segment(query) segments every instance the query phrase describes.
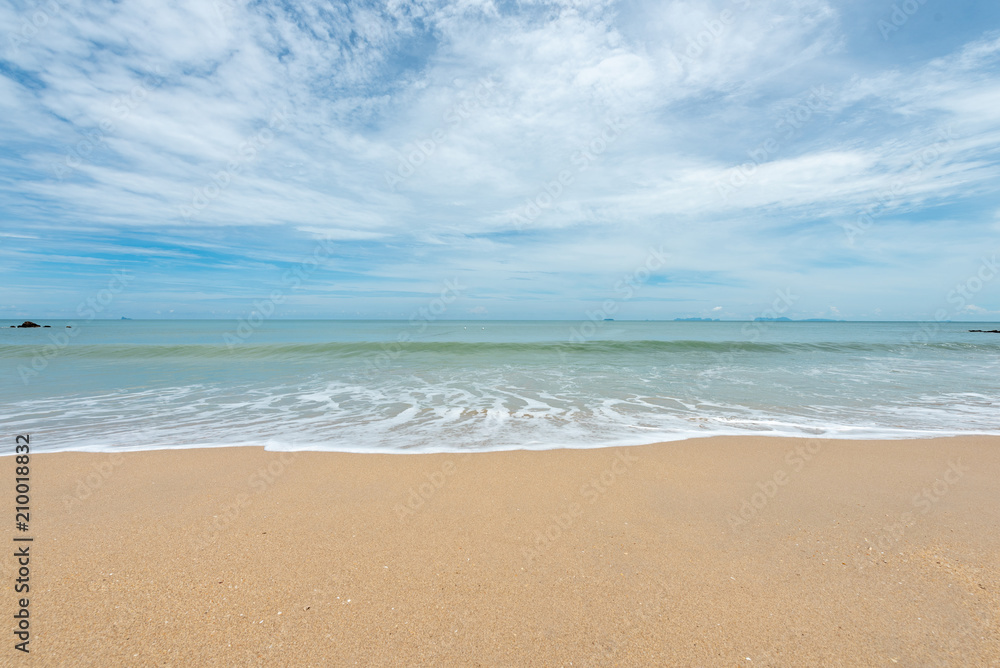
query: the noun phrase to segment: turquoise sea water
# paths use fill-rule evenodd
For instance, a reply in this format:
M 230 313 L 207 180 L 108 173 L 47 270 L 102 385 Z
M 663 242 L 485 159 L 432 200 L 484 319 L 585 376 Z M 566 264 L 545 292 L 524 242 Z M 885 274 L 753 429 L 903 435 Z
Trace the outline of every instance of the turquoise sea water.
M 835 438 L 900 438 L 958 434 L 1000 434 L 1000 334 L 969 333 L 968 329 L 999 329 L 998 325 L 982 323 L 683 322 L 317 321 L 272 321 L 240 326 L 234 321 L 78 321 L 39 321 L 52 329 L 0 329 L 0 421 L 6 434 L 31 433 L 37 450 L 103 450 L 262 444 L 271 448 L 391 452 L 538 449 L 644 443 L 720 434 L 813 435 Z

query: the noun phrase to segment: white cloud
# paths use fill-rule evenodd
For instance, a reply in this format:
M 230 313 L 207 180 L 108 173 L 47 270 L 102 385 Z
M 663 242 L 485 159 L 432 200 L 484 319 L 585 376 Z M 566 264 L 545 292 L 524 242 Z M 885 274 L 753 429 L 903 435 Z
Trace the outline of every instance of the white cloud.
M 196 245 L 209 228 L 268 226 L 280 234 L 382 245 L 383 253 L 368 255 L 368 273 L 397 279 L 439 271 L 479 272 L 484 285 L 512 285 L 542 275 L 552 294 L 577 290 L 581 268 L 591 289 L 599 289 L 654 243 L 677 249 L 672 269 L 718 271 L 734 291 L 767 291 L 790 277 L 771 268 L 786 262 L 796 281 L 838 264 L 856 271 L 845 282 L 861 291 L 873 264 L 900 268 L 914 255 L 943 267 L 933 252 L 975 252 L 978 236 L 951 239 L 929 224 L 919 236 L 904 233 L 910 216 L 922 225 L 935 208 L 997 195 L 1000 36 L 978 33 L 950 55 L 883 66 L 852 51 L 838 5 L 824 0 L 638 3 L 589 2 L 521 3 L 516 10 L 490 2 L 390 2 L 381 10 L 358 4 L 302 3 L 286 7 L 234 1 L 215 3 L 60 3 L 66 11 L 6 56 L 14 73 L 0 78 L 0 131 L 23 159 L 0 158 L 0 169 L 10 176 L 0 195 L 25 226 L 121 231 L 171 228 Z M 564 171 L 573 179 L 525 229 L 514 228 L 512 217 Z M 720 196 L 718 184 L 731 184 L 735 170 L 768 139 L 777 143 L 741 185 Z M 797 128 L 779 125 L 820 84 L 830 97 Z M 393 190 L 385 178 L 439 130 L 442 136 Z M 876 204 L 875 224 L 850 249 L 841 229 Z M 936 218 L 995 234 L 995 217 L 975 220 L 948 212 Z M 610 140 L 601 137 L 615 118 L 627 127 Z M 606 147 L 584 162 L 579 157 L 596 141 Z M 201 196 L 208 203 L 189 217 L 181 213 Z M 0 18 L 18 26 L 18 13 L 4 6 Z M 677 287 L 650 286 L 650 294 L 676 295 Z M 287 120 L 278 129 L 267 126 L 277 111 Z M 493 82 L 487 95 L 476 97 L 483 80 Z M 703 310 L 723 299 L 706 297 Z

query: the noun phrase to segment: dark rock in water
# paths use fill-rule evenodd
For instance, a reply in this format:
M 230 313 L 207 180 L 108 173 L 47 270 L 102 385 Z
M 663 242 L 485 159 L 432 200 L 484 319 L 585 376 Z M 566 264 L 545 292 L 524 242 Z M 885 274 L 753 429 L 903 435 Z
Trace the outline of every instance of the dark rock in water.
M 46 328 L 50 328 L 52 327 L 48 325 L 46 325 L 42 327 Z
M 39 324 L 30 321 L 26 321 L 17 327 L 22 328 L 37 328 L 41 326 Z
M 969 332 L 986 333 L 996 333 L 1000 334 L 1000 330 L 981 330 L 975 329 L 977 330 L 968 330 Z

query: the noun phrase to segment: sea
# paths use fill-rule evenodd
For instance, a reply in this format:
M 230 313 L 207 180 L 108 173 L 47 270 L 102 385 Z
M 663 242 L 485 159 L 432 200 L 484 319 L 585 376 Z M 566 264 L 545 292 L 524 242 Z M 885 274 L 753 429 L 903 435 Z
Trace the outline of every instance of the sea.
M 903 322 L 371 321 L 91 320 L 37 320 L 49 329 L 0 328 L 0 426 L 9 435 L 30 433 L 33 451 L 114 451 L 253 445 L 271 449 L 393 453 L 452 452 L 621 446 L 720 435 L 755 435 L 849 439 L 892 439 L 1000 433 L 1000 334 L 974 333 L 969 329 L 1000 329 L 995 323 Z

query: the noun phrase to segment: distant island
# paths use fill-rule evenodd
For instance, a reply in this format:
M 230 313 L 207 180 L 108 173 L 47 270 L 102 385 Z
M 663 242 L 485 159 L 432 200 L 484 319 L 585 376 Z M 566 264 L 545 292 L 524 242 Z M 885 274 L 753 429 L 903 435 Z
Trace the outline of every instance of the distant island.
M 844 320 L 840 320 L 821 318 L 815 318 L 796 320 L 791 319 L 787 317 L 768 318 L 760 317 L 756 317 L 753 322 L 847 322 Z

